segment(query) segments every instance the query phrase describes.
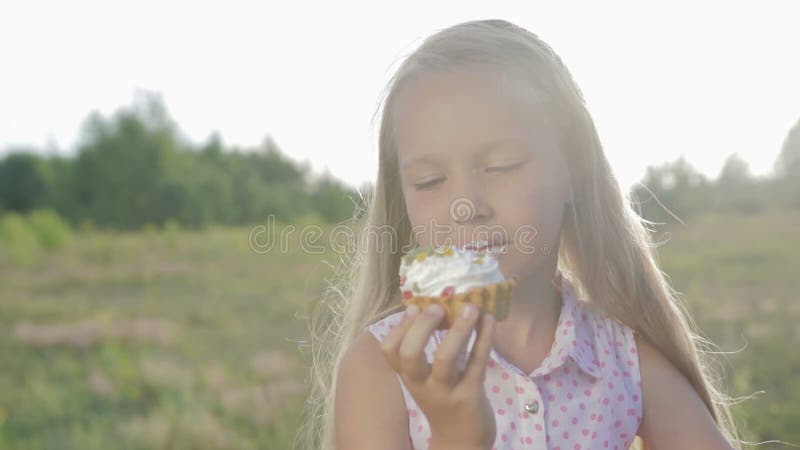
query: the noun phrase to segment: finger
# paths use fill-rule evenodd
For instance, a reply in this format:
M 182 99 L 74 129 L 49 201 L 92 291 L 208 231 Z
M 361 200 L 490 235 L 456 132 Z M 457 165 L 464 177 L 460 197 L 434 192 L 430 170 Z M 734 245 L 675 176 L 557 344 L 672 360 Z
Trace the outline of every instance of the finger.
M 478 333 L 470 355 L 464 375 L 463 380 L 471 380 L 476 382 L 483 383 L 485 379 L 485 375 L 486 367 L 491 349 L 496 321 L 495 317 L 490 313 L 485 313 L 481 315 L 478 326 Z
M 461 358 L 465 357 L 466 349 L 476 321 L 478 317 L 478 310 L 473 304 L 465 304 L 461 311 L 470 313 L 468 317 L 460 315 L 448 332 L 446 337 L 437 349 L 434 358 L 432 369 L 431 378 L 437 382 L 450 386 L 454 383 L 463 367 L 458 367 Z
M 418 316 L 407 332 L 400 346 L 399 353 L 400 364 L 402 368 L 402 372 L 410 381 L 417 382 L 424 382 L 428 377 L 431 370 L 431 365 L 428 361 L 424 350 L 429 340 L 432 333 L 445 315 L 444 310 L 441 305 L 431 304 Z
M 401 370 L 399 355 L 399 349 L 405 335 L 413 323 L 415 318 L 419 315 L 420 311 L 419 307 L 414 304 L 410 304 L 406 309 L 402 319 L 386 336 L 381 342 L 381 348 L 388 362 L 395 372 L 399 373 Z

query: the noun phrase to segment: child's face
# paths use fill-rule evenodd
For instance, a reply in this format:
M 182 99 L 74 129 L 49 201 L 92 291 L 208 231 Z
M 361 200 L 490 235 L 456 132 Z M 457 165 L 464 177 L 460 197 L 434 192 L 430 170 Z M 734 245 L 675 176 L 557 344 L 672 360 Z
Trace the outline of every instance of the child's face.
M 514 97 L 513 81 L 501 86 L 492 72 L 475 70 L 469 72 L 426 75 L 407 86 L 397 100 L 395 112 L 395 135 L 402 187 L 408 214 L 420 245 L 465 245 L 475 240 L 502 241 L 508 244 L 508 252 L 497 257 L 505 276 L 530 274 L 543 260 L 556 257 L 565 202 L 569 199 L 565 170 L 551 130 L 541 121 L 536 121 L 536 108 Z

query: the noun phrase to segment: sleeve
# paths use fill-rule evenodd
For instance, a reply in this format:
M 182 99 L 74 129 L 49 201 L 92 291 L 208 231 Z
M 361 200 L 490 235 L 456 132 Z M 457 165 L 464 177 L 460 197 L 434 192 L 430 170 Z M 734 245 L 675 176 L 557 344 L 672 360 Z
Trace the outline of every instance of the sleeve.
M 614 347 L 616 351 L 615 357 L 617 369 L 621 372 L 624 385 L 631 398 L 637 421 L 637 429 L 641 422 L 643 414 L 642 386 L 639 359 L 639 351 L 636 339 L 636 332 L 630 327 L 618 321 L 611 319 L 611 330 L 613 334 Z

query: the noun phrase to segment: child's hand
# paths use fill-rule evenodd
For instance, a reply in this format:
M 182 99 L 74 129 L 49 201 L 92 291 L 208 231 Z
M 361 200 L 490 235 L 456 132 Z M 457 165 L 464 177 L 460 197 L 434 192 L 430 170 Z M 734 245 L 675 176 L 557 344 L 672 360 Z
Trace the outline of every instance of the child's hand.
M 432 332 L 444 317 L 444 311 L 440 305 L 430 305 L 421 314 L 416 304 L 408 307 L 404 318 L 383 340 L 381 347 L 390 365 L 399 375 L 428 420 L 432 435 L 431 448 L 491 449 L 496 436 L 496 425 L 492 408 L 484 388 L 485 372 L 494 330 L 495 320 L 491 314 L 486 313 L 478 317 L 478 309 L 473 305 L 469 305 L 470 317 L 457 319 L 436 351 L 433 364 L 428 363 L 424 350 Z M 466 367 L 463 371 L 458 369 L 459 356 L 464 353 L 473 328 L 478 323 L 478 333 Z

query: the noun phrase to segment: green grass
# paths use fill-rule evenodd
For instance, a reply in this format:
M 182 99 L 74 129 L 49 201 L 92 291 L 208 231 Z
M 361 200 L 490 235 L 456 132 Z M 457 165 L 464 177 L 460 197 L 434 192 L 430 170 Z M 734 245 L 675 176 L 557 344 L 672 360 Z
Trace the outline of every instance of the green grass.
M 22 264 L 10 246 L 0 242 L 0 378 L 0 448 L 72 448 L 76 449 L 141 448 L 290 448 L 302 401 L 305 373 L 297 342 L 305 337 L 305 322 L 294 314 L 319 295 L 323 287 L 324 255 L 305 255 L 294 245 L 290 254 L 259 254 L 249 249 L 247 228 L 212 229 L 205 232 L 79 233 L 58 252 L 35 253 Z
M 304 318 L 332 272 L 324 261 L 337 261 L 331 251 L 320 255 L 302 252 L 293 234 L 288 252 L 255 253 L 248 244 L 249 228 L 212 228 L 198 233 L 175 228 L 160 232 L 150 227 L 140 233 L 106 233 L 87 227 L 52 251 L 0 243 L 0 449 L 43 449 L 290 448 L 305 393 L 307 351 L 301 355 L 300 342 L 308 339 Z M 767 393 L 735 406 L 734 411 L 752 432 L 745 437 L 753 441 L 777 439 L 800 444 L 800 327 L 800 249 L 800 213 L 775 213 L 763 217 L 703 216 L 670 229 L 670 241 L 659 249 L 661 262 L 703 332 L 725 352 L 741 351 L 722 357 L 732 395 L 741 397 L 760 390 Z
M 800 351 L 800 256 L 800 214 L 796 212 L 777 212 L 762 216 L 706 215 L 689 222 L 687 227 L 678 225 L 668 230 L 672 237 L 659 251 L 663 270 L 671 276 L 673 286 L 679 291 L 703 335 L 720 346 L 716 351 L 731 352 L 720 357 L 732 396 L 754 396 L 734 406 L 734 413 L 749 432 L 744 438 L 756 442 L 778 440 L 800 445 Z M 788 446 L 775 443 L 758 446 L 763 449 L 784 448 Z

